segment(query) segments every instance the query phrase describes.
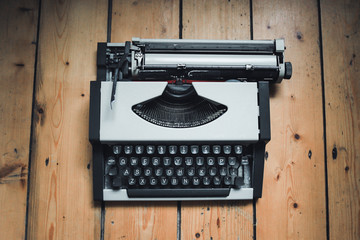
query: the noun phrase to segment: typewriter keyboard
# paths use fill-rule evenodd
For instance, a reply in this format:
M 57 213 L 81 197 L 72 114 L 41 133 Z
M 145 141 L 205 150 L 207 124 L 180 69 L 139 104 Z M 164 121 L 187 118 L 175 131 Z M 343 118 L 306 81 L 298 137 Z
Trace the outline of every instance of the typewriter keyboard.
M 127 189 L 129 197 L 158 197 L 201 196 L 224 196 L 228 193 L 230 188 L 247 188 L 251 187 L 251 149 L 241 145 L 210 145 L 107 145 L 105 151 L 105 165 L 104 167 L 105 189 Z

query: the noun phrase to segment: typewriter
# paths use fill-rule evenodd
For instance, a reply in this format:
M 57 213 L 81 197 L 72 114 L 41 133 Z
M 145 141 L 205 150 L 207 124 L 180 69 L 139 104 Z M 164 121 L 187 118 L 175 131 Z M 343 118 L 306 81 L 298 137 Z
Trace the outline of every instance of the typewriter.
M 290 79 L 292 74 L 292 63 L 284 61 L 284 39 L 266 40 L 215 40 L 147 39 L 134 38 L 123 43 L 98 43 L 97 56 L 97 80 L 90 83 L 90 116 L 89 139 L 93 148 L 93 192 L 95 201 L 153 201 L 196 200 L 236 200 L 261 198 L 262 192 L 265 145 L 270 139 L 269 84 L 279 83 L 284 79 Z

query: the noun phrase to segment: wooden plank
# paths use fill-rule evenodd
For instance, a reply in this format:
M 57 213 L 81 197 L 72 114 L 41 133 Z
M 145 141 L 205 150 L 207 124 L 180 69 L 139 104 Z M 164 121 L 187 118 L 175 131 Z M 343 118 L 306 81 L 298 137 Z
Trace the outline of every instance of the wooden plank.
M 190 0 L 183 0 L 183 38 L 212 39 L 220 39 L 224 40 L 227 39 L 231 40 L 244 39 L 250 39 L 250 22 L 249 1 L 241 0 L 230 1 L 222 0 L 218 1 L 214 0 L 202 0 L 198 1 Z
M 1 74 L 0 83 L 0 164 L 0 227 L 1 237 L 8 239 L 24 239 L 25 233 L 25 228 L 23 224 L 25 221 L 27 192 L 28 172 L 29 150 L 31 119 L 32 100 L 33 92 L 35 54 L 38 11 L 38 1 L 31 1 L 20 0 L 16 1 L 0 1 L 0 27 L 1 31 L 0 40 L 0 70 Z
M 360 51 L 360 20 L 359 16 L 360 8 L 360 1 L 333 1 L 321 1 L 321 8 L 324 66 L 325 103 L 326 121 L 326 127 L 328 183 L 330 239 L 360 239 L 360 151 L 360 83 L 359 79 L 360 67 L 359 61 Z
M 161 0 L 157 1 L 135 0 L 131 1 L 121 0 L 114 0 L 113 4 L 112 17 L 111 42 L 122 42 L 131 40 L 132 37 L 149 38 L 169 38 L 173 39 L 179 38 L 179 1 L 173 0 Z
M 211 201 L 207 202 L 181 202 L 181 239 L 252 239 L 253 235 L 253 216 L 252 201 L 233 201 L 229 202 L 219 201 Z M 184 0 L 183 5 L 183 37 L 191 39 L 250 39 L 250 24 L 249 1 L 237 0 L 239 1 L 206 1 Z
M 31 168 L 28 231 L 28 239 L 100 239 L 100 227 L 101 211 L 99 206 L 93 202 L 92 193 L 91 145 L 88 140 L 89 99 L 89 82 L 96 79 L 96 54 L 97 42 L 106 40 L 107 8 L 107 0 L 59 1 L 46 0 L 42 2 L 36 86 L 36 101 L 34 111 L 34 131 Z
M 152 203 L 148 202 L 140 203 L 106 203 L 105 228 L 105 239 L 176 239 L 177 231 L 177 202 L 169 202 L 165 203 L 159 202 Z M 147 1 L 143 0 L 129 1 L 113 1 L 112 20 L 112 29 L 111 34 L 112 42 L 122 42 L 131 40 L 132 37 L 151 38 L 178 38 L 179 34 L 179 1 L 174 0 L 170 1 L 163 0 L 159 1 Z
M 280 84 L 271 88 L 271 130 L 272 139 L 267 146 L 268 156 L 265 167 L 263 191 L 263 197 L 257 201 L 257 235 L 259 239 L 326 239 L 325 179 L 322 104 L 321 73 L 319 49 L 319 32 L 317 8 L 317 1 L 313 0 L 300 1 L 292 0 L 269 0 L 265 1 L 253 0 L 254 39 L 264 39 L 285 38 L 286 49 L 285 54 L 286 61 L 291 61 L 293 65 L 293 75 L 290 81 L 285 80 Z

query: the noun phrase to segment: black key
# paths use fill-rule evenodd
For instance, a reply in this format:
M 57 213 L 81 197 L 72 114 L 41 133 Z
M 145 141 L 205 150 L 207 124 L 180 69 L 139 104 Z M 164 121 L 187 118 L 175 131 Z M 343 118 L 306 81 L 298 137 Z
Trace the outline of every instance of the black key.
M 179 176 L 183 176 L 184 174 L 184 168 L 177 168 L 176 171 L 176 175 Z
M 213 148 L 213 153 L 216 154 L 220 154 L 221 152 L 221 146 L 219 145 L 214 145 Z
M 161 145 L 157 147 L 158 153 L 158 154 L 162 155 L 166 153 L 166 146 L 162 145 Z
M 168 184 L 168 179 L 165 177 L 161 177 L 160 182 L 161 185 L 164 186 Z
M 122 185 L 122 181 L 120 177 L 117 177 L 113 179 L 112 183 L 112 187 L 117 188 L 121 187 Z
M 174 159 L 174 163 L 177 167 L 178 166 L 182 165 L 182 157 L 175 157 Z
M 125 155 L 126 154 L 132 154 L 133 147 L 128 145 L 127 144 L 124 148 Z
M 230 188 L 223 188 L 209 189 L 203 188 L 205 189 L 198 188 L 192 189 L 186 188 L 182 189 L 177 188 L 175 189 L 129 189 L 127 190 L 127 194 L 129 198 L 155 198 L 164 197 L 168 198 L 173 197 L 175 198 L 180 197 L 224 197 L 229 196 L 230 190 Z
M 139 161 L 140 160 L 136 157 L 131 157 L 130 160 L 130 164 L 133 166 L 137 166 Z
M 131 177 L 128 179 L 128 183 L 131 187 L 132 186 L 136 184 L 136 179 Z
M 217 186 L 221 184 L 221 180 L 220 177 L 216 176 L 213 178 L 213 181 L 214 185 L 218 185 Z
M 169 177 L 173 176 L 174 172 L 174 169 L 172 168 L 167 168 L 166 171 L 166 176 L 170 176 Z
M 156 168 L 155 173 L 155 175 L 159 177 L 163 175 L 163 168 Z
M 221 167 L 220 170 L 220 175 L 222 176 L 226 176 L 227 175 L 227 171 L 226 167 Z
M 177 153 L 177 146 L 173 145 L 172 145 L 170 146 L 169 147 L 169 153 L 173 155 Z
M 146 183 L 146 179 L 142 177 L 140 177 L 139 180 L 139 185 L 144 186 Z
M 192 145 L 191 148 L 191 153 L 194 154 L 198 154 L 199 152 L 199 146 L 197 145 Z
M 209 170 L 209 175 L 211 176 L 215 176 L 217 172 L 217 168 L 215 167 L 211 167 Z
M 236 157 L 228 157 L 228 162 L 230 166 L 232 166 L 236 165 Z
M 133 172 L 133 175 L 136 176 L 140 176 L 141 174 L 141 169 L 139 168 L 135 168 Z
M 189 178 L 185 177 L 183 177 L 181 181 L 182 185 L 186 186 L 189 185 L 190 181 Z
M 243 156 L 241 159 L 241 164 L 244 165 L 248 165 L 249 164 L 249 160 L 247 156 Z
M 223 166 L 224 166 L 226 161 L 225 157 L 219 157 L 217 158 L 218 164 L 218 165 Z
M 194 167 L 190 167 L 190 169 L 189 167 L 187 172 L 188 176 L 194 176 L 195 174 L 195 168 Z
M 180 148 L 180 153 L 184 155 L 188 153 L 188 146 L 184 145 L 181 145 Z
M 135 145 L 135 150 L 136 154 L 143 154 L 144 150 L 144 146 L 138 145 L 136 147 Z
M 108 158 L 106 162 L 107 165 L 112 166 L 116 164 L 116 162 L 115 158 L 111 156 L 111 157 Z
M 179 181 L 178 178 L 174 177 L 172 177 L 170 183 L 171 181 L 171 185 L 175 186 L 178 185 Z
M 197 157 L 196 159 L 196 163 L 198 166 L 202 166 L 204 163 L 204 158 L 202 157 Z
M 128 160 L 127 159 L 126 157 L 120 157 L 119 160 L 119 165 L 121 166 L 125 166 L 126 165 Z
M 155 186 L 157 183 L 157 179 L 153 177 L 151 177 L 150 180 L 150 185 Z
M 131 169 L 127 167 L 121 170 L 121 175 L 125 176 L 129 176 L 131 173 Z
M 144 175 L 149 177 L 150 176 L 152 175 L 152 168 L 147 167 L 147 168 L 144 169 Z
M 242 154 L 242 146 L 240 145 L 235 145 L 234 148 L 235 154 Z
M 148 166 L 150 162 L 150 161 L 149 157 L 143 157 L 142 156 L 141 161 L 142 166 Z
M 206 172 L 206 168 L 204 167 L 202 167 L 198 169 L 198 175 L 201 176 L 205 176 Z
M 203 145 L 202 148 L 202 153 L 205 154 L 209 154 L 210 152 L 210 146 L 208 145 Z
M 230 154 L 231 152 L 231 146 L 229 145 L 225 145 L 224 144 L 223 149 L 224 154 Z
M 147 154 L 154 154 L 155 150 L 155 146 L 151 145 L 148 145 L 146 148 Z
M 237 176 L 237 172 L 238 172 L 236 168 L 230 168 L 229 170 L 229 174 L 232 176 Z
M 153 156 L 152 161 L 153 166 L 157 166 L 160 165 L 160 158 L 158 157 L 154 157 Z
M 239 177 L 235 177 L 235 184 L 234 182 L 235 188 L 240 189 L 243 184 L 244 184 L 243 179 L 244 178 Z
M 193 185 L 198 186 L 200 183 L 200 179 L 197 177 L 193 177 L 192 181 L 193 183 Z
M 232 178 L 227 176 L 228 177 L 224 177 L 224 181 L 225 185 L 231 185 Z
M 170 166 L 171 164 L 171 158 L 169 157 L 165 157 L 164 156 L 163 161 L 164 166 Z
M 209 177 L 204 177 L 203 180 L 203 184 L 207 186 L 208 185 L 210 185 L 211 181 Z
M 190 166 L 193 165 L 193 158 L 191 157 L 186 157 L 185 160 L 185 164 L 186 166 Z
M 121 146 L 120 145 L 116 145 L 114 146 L 113 147 L 113 154 L 117 155 L 121 153 Z
M 111 176 L 116 176 L 118 174 L 118 170 L 116 166 L 112 166 L 109 171 L 108 175 Z
M 213 166 L 215 163 L 215 158 L 213 157 L 207 157 L 207 163 L 209 166 Z

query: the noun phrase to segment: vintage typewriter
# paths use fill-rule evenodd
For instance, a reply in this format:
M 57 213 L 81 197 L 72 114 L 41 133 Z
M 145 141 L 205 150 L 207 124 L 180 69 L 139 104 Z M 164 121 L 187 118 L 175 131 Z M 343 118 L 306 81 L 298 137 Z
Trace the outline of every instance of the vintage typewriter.
M 131 42 L 119 43 L 98 43 L 97 60 L 97 81 L 91 82 L 90 101 L 90 118 L 89 137 L 93 147 L 93 185 L 94 199 L 102 201 L 197 200 L 229 200 L 261 198 L 262 192 L 265 145 L 270 139 L 269 84 L 279 83 L 284 79 L 290 79 L 292 72 L 291 63 L 284 61 L 284 39 L 246 41 L 208 40 L 142 39 L 134 37 Z

